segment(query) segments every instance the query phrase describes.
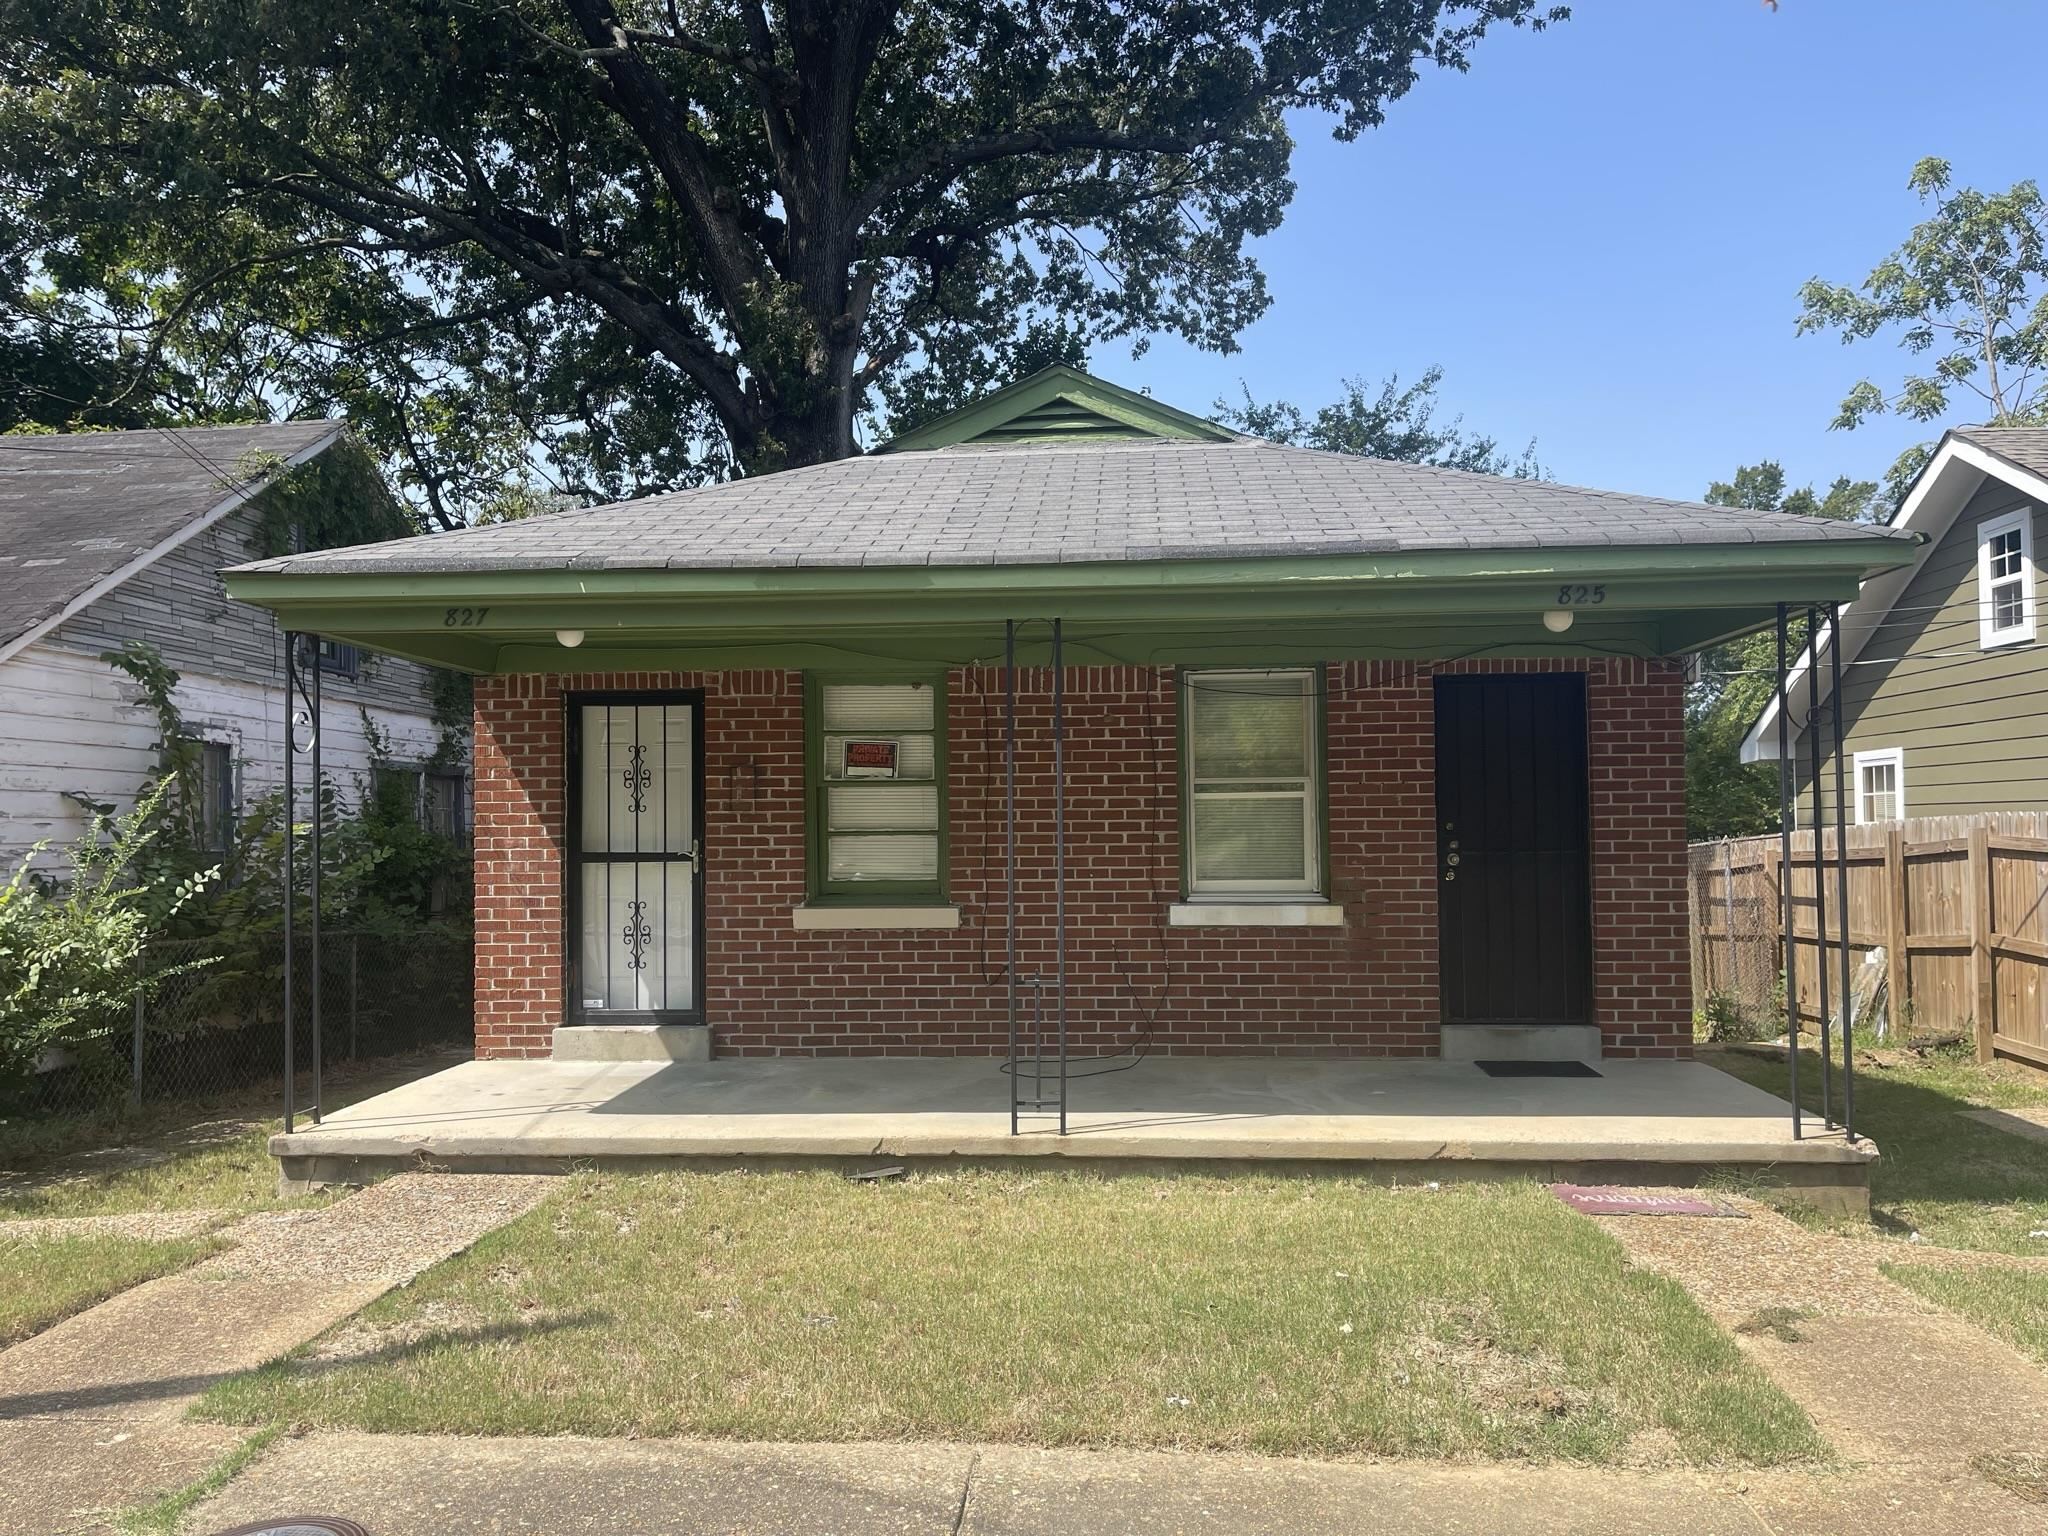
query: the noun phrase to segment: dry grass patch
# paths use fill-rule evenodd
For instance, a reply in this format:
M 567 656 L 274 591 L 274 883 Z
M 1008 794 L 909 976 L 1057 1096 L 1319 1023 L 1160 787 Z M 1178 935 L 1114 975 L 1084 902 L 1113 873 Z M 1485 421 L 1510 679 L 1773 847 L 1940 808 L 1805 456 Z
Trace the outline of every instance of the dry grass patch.
M 1889 1263 L 1881 1267 L 1886 1277 L 1929 1300 L 1958 1313 L 1979 1327 L 2003 1339 L 2038 1362 L 2048 1365 L 2048 1273 L 2038 1269 L 1981 1267 L 1953 1268 L 1937 1264 Z
M 798 1440 L 957 1438 L 1054 1445 L 1142 1445 L 1294 1453 L 1639 1460 L 1646 1448 L 1695 1462 L 1777 1463 L 1826 1455 L 1810 1423 L 1669 1280 L 1631 1268 L 1609 1237 L 1532 1186 L 1393 1192 L 1345 1180 L 963 1173 L 868 1185 L 811 1172 L 590 1176 L 285 1362 L 217 1388 L 203 1406 L 212 1417 L 405 1432 L 683 1434 Z

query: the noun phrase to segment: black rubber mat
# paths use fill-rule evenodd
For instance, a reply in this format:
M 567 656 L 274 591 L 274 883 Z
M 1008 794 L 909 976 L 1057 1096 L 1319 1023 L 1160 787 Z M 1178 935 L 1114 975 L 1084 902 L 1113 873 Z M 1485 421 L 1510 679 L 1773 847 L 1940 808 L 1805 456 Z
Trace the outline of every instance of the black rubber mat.
M 1480 1060 L 1473 1063 L 1483 1072 L 1492 1077 L 1601 1077 L 1601 1073 L 1585 1062 L 1576 1060 Z

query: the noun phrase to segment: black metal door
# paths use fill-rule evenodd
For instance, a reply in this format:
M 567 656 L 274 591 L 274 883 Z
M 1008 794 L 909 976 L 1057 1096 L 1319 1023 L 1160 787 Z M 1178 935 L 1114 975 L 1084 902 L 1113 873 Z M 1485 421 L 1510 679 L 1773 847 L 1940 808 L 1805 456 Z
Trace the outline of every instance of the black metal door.
M 1586 698 L 1582 674 L 1440 677 L 1435 684 L 1437 870 L 1442 1017 L 1447 1024 L 1586 1024 L 1591 1020 L 1591 921 Z
M 568 1017 L 578 1024 L 703 1021 L 702 696 L 691 692 L 573 693 L 569 699 L 569 855 L 566 884 L 569 912 Z

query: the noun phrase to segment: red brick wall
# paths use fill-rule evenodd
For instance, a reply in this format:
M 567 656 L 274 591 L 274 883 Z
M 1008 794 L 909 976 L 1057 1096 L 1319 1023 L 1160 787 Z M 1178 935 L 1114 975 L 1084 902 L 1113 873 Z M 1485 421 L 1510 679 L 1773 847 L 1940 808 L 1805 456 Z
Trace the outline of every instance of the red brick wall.
M 1589 677 L 1596 1009 L 1610 1055 L 1682 1055 L 1689 1049 L 1681 675 L 1667 663 L 1598 659 L 1586 662 L 1352 663 L 1331 666 L 1327 712 L 1331 894 L 1347 908 L 1344 929 L 1167 929 L 1166 908 L 1180 894 L 1175 711 L 1171 668 L 1074 668 L 1067 675 L 1069 1021 L 1076 1048 L 1098 1051 L 1148 1031 L 1157 1050 L 1214 1054 L 1433 1054 L 1437 1043 L 1432 677 L 1437 670 L 1585 670 Z M 805 898 L 802 677 L 793 671 L 482 678 L 476 697 L 477 1032 L 483 1056 L 544 1055 L 562 1010 L 564 692 L 600 688 L 701 688 L 705 694 L 706 1009 L 720 1054 L 983 1053 L 1005 1042 L 1001 692 L 997 672 L 975 669 L 950 675 L 950 891 L 963 916 L 959 931 L 795 931 L 789 912 Z M 1019 679 L 1019 974 L 1052 970 L 1050 673 L 1039 669 Z

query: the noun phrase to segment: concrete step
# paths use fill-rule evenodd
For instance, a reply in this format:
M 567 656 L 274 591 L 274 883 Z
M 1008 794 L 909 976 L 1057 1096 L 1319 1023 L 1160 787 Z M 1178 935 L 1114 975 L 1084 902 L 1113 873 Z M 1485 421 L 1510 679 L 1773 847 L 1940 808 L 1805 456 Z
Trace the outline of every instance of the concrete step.
M 1458 1062 L 1509 1060 L 1576 1060 L 1598 1064 L 1602 1054 L 1601 1034 L 1596 1026 L 1550 1025 L 1508 1025 L 1446 1024 L 1441 1029 L 1440 1050 L 1443 1060 Z
M 710 1031 L 707 1025 L 669 1024 L 607 1024 L 557 1027 L 553 1035 L 552 1056 L 555 1061 L 595 1062 L 706 1061 L 710 1059 Z

